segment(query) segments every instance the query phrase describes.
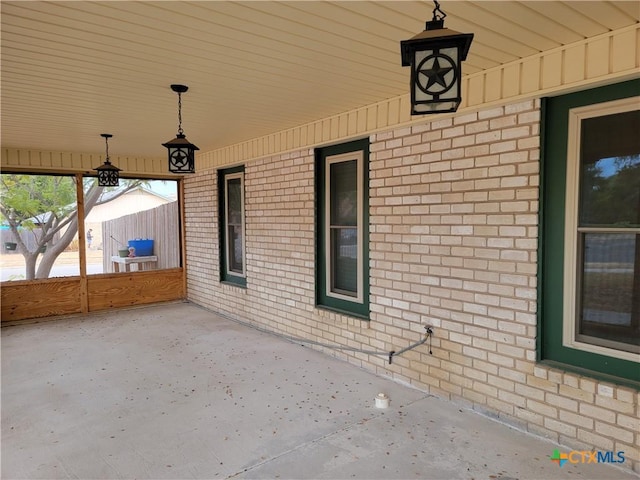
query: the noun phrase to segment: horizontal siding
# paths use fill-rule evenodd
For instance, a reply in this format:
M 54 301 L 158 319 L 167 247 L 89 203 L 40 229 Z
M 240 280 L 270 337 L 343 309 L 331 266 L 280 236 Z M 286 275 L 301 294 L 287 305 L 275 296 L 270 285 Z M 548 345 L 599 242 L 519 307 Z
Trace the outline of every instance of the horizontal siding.
M 3 170 L 27 170 L 31 172 L 63 172 L 73 174 L 78 173 L 95 174 L 94 168 L 104 164 L 104 155 L 92 153 L 43 151 L 37 150 L 2 147 L 1 152 L 1 166 Z M 117 156 L 111 155 L 110 159 L 111 163 L 122 170 L 119 174 L 123 177 L 144 177 L 148 176 L 174 178 L 176 176 L 168 173 L 168 165 L 166 157 L 152 158 Z

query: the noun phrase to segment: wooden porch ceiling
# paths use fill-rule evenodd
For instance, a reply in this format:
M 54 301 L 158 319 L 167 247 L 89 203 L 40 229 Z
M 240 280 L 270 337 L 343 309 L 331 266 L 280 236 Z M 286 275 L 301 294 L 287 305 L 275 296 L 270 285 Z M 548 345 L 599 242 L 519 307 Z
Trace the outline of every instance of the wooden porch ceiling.
M 109 152 L 118 155 L 157 157 L 165 155 L 161 144 L 174 137 L 177 130 L 177 95 L 168 88 L 171 83 L 187 84 L 190 90 L 183 97 L 183 127 L 188 138 L 205 152 L 324 118 L 407 93 L 409 73 L 400 63 L 400 42 L 423 30 L 425 21 L 431 19 L 433 3 L 424 1 L 192 1 L 97 1 L 1 1 L 1 93 L 2 147 L 102 153 L 104 145 L 99 133 L 113 133 Z M 462 73 L 471 74 L 640 22 L 639 1 L 442 1 L 441 7 L 447 15 L 446 27 L 476 35 Z

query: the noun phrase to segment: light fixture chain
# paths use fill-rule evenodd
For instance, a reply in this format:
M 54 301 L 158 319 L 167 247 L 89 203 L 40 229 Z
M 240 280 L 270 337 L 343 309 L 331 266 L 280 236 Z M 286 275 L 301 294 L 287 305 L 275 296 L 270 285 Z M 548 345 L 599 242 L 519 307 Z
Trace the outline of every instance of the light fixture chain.
M 182 135 L 183 133 L 182 125 L 181 106 L 181 92 L 178 92 L 178 113 L 179 123 L 178 134 Z
M 108 137 L 105 136 L 106 152 L 106 157 L 105 161 L 108 162 L 109 162 L 109 150 L 108 141 Z
M 435 7 L 433 11 L 433 21 L 442 21 L 447 15 L 440 9 L 440 5 L 438 1 L 437 0 L 433 0 L 435 5 Z M 438 16 L 437 12 L 439 12 L 442 16 Z

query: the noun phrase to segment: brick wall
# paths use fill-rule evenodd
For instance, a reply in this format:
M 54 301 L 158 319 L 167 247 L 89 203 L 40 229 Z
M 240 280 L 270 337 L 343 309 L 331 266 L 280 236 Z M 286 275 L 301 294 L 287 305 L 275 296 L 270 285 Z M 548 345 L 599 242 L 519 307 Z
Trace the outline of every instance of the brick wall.
M 257 160 L 245 164 L 247 289 L 219 283 L 216 171 L 203 172 L 187 179 L 185 192 L 188 298 L 213 310 L 285 334 L 367 350 L 396 351 L 423 338 L 425 324 L 435 327 L 431 356 L 426 345 L 395 357 L 391 366 L 385 357 L 345 351 L 326 351 L 365 368 L 404 381 L 433 394 L 456 401 L 534 433 L 577 449 L 623 450 L 629 461 L 624 465 L 640 470 L 639 392 L 535 364 L 539 156 L 539 101 L 524 102 L 372 135 L 370 163 L 370 234 L 371 322 L 366 322 L 314 307 L 314 158 L 311 149 Z

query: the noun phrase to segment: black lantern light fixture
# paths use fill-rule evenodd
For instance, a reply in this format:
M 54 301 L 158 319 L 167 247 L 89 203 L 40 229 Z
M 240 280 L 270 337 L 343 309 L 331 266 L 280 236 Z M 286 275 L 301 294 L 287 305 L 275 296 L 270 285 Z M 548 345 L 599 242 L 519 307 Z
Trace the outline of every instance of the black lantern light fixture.
M 401 41 L 402 66 L 411 66 L 411 115 L 451 112 L 455 112 L 461 102 L 461 62 L 466 59 L 474 34 L 463 34 L 444 27 L 444 19 L 446 15 L 440 8 L 439 2 L 434 0 L 433 20 L 426 22 L 426 29 L 409 40 Z
M 195 158 L 195 151 L 200 149 L 188 141 L 185 136 L 182 127 L 181 104 L 181 94 L 187 92 L 188 88 L 186 85 L 172 84 L 171 89 L 178 94 L 178 115 L 179 123 L 177 136 L 172 140 L 161 145 L 168 149 L 168 163 L 170 172 L 178 174 L 195 172 L 194 162 Z
M 122 170 L 111 164 L 109 157 L 108 140 L 114 135 L 110 134 L 104 133 L 100 136 L 105 138 L 106 150 L 106 156 L 104 164 L 94 169 L 97 171 L 98 181 L 98 185 L 102 187 L 115 187 L 119 186 L 119 172 Z

